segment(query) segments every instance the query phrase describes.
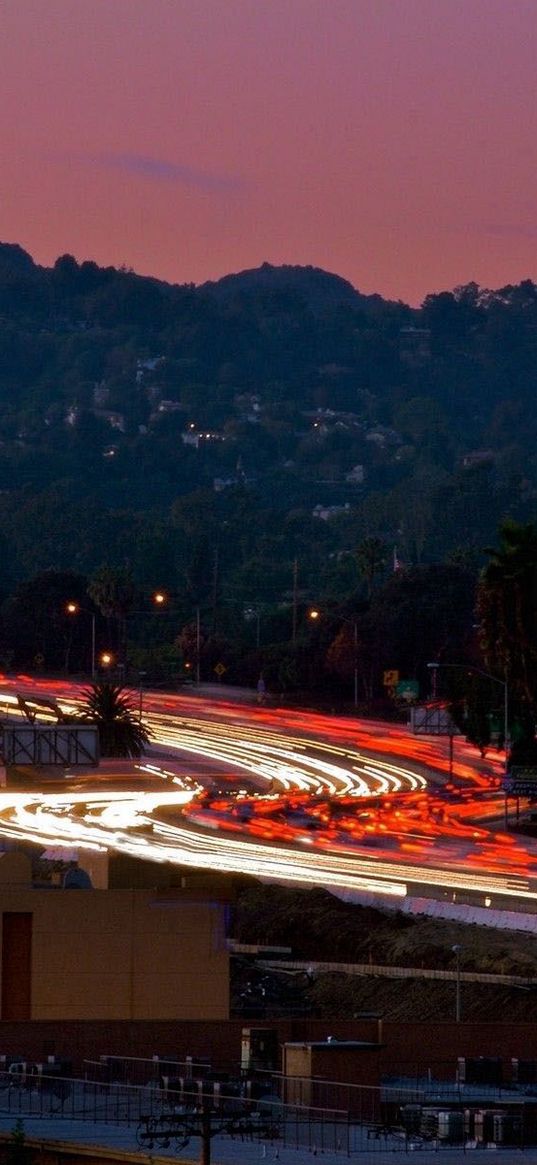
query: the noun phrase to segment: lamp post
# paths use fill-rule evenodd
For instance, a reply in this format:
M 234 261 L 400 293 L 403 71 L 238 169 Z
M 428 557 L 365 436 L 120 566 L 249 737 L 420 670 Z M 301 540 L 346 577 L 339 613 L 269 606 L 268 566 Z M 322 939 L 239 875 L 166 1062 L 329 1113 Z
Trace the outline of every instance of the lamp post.
M 143 710 L 143 681 L 147 674 L 147 672 L 142 669 L 139 673 L 139 719 L 140 723 L 142 722 Z
M 353 682 L 353 701 L 355 709 L 358 705 L 358 663 L 357 659 L 358 639 L 358 625 L 356 617 L 351 618 L 343 616 L 331 616 L 333 621 L 351 626 L 353 630 L 354 665 Z M 322 613 L 318 608 L 313 608 L 308 612 L 308 616 L 311 621 L 315 622 L 322 617 Z
M 96 673 L 96 617 L 95 612 L 83 607 L 75 601 L 69 601 L 66 605 L 65 609 L 67 614 L 71 616 L 76 616 L 80 612 L 90 615 L 91 621 L 91 678 L 94 682 Z
M 198 687 L 200 683 L 200 661 L 201 639 L 200 609 L 198 604 L 196 608 L 196 683 Z
M 504 730 L 505 764 L 506 772 L 508 765 L 509 737 L 509 696 L 508 681 L 500 678 L 471 664 L 430 662 L 427 667 L 432 670 L 434 676 L 439 668 L 461 670 L 481 676 L 499 685 L 503 688 L 503 708 Z

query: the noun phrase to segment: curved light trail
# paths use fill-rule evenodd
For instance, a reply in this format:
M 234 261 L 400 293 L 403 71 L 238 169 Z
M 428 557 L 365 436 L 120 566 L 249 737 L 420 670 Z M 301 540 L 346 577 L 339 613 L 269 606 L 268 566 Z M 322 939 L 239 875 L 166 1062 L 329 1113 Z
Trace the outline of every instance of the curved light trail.
M 188 827 L 167 824 L 159 818 L 158 811 L 183 807 L 193 795 L 192 791 L 163 792 L 157 793 L 82 793 L 48 794 L 45 799 L 39 794 L 3 794 L 1 801 L 2 833 L 13 838 L 38 841 L 48 846 L 76 846 L 83 848 L 120 851 L 146 860 L 177 863 L 227 872 L 241 871 L 261 878 L 307 883 L 321 882 L 328 888 L 376 892 L 402 897 L 407 893 L 407 882 L 429 881 L 431 870 L 394 859 L 390 861 L 349 853 L 298 852 L 283 847 L 227 838 L 215 833 L 208 836 Z M 462 873 L 455 880 L 460 888 L 485 893 L 513 894 L 526 900 L 535 897 L 527 881 L 521 878 Z M 453 872 L 435 869 L 433 884 L 453 888 Z
M 271 786 L 287 792 L 294 790 L 311 794 L 335 797 L 345 795 L 360 797 L 425 789 L 427 785 L 426 777 L 386 762 L 378 761 L 350 748 L 344 749 L 311 737 L 294 737 L 271 730 L 191 718 L 175 722 L 167 716 L 151 713 L 145 718 L 155 747 L 192 753 L 211 761 L 215 760 L 262 778 Z M 331 760 L 324 759 L 320 754 L 329 754 Z M 340 759 L 334 763 L 334 755 Z
M 323 885 L 328 889 L 376 893 L 401 898 L 412 889 L 470 892 L 488 905 L 492 895 L 534 905 L 537 861 L 530 845 L 482 825 L 483 818 L 499 815 L 498 779 L 476 769 L 466 748 L 455 765 L 455 782 L 447 781 L 447 763 L 436 742 L 411 740 L 396 726 L 358 724 L 354 721 L 237 706 L 204 703 L 200 699 L 146 695 L 145 719 L 153 737 L 150 753 L 124 791 L 92 788 L 91 777 L 72 776 L 67 791 L 0 792 L 0 835 L 58 846 L 113 850 L 149 860 L 231 872 L 241 871 L 263 879 Z M 63 684 L 57 693 L 62 705 L 73 707 L 79 693 Z

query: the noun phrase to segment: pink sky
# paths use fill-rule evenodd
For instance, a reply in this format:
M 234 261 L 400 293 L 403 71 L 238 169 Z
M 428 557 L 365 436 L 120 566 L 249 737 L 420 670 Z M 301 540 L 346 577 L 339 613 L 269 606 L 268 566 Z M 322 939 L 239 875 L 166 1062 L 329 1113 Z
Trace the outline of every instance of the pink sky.
M 426 293 L 473 280 L 490 287 L 537 276 L 536 163 L 537 141 L 537 0 L 240 0 L 1 0 L 2 67 L 0 71 L 0 240 L 21 243 L 38 262 L 49 264 L 64 252 L 180 282 L 199 282 L 263 262 L 313 264 L 346 276 L 358 289 L 418 303 Z

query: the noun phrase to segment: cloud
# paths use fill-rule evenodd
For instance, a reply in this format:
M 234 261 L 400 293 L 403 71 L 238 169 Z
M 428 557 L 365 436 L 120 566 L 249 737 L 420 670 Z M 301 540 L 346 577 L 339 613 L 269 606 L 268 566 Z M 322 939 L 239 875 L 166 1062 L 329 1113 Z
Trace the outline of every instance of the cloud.
M 451 234 L 463 234 L 467 236 L 487 237 L 492 236 L 533 240 L 537 238 L 537 226 L 530 223 L 507 221 L 503 222 L 488 220 L 481 221 L 469 220 L 439 222 L 436 224 L 438 229 Z
M 104 167 L 147 178 L 154 181 L 174 183 L 210 193 L 239 192 L 247 186 L 245 180 L 237 176 L 211 173 L 195 169 L 184 164 L 131 153 L 104 153 L 96 156 L 93 161 Z
M 530 224 L 516 223 L 507 222 L 503 223 L 486 222 L 480 226 L 482 233 L 508 237 L 516 237 L 528 239 L 535 239 L 537 236 L 537 227 Z

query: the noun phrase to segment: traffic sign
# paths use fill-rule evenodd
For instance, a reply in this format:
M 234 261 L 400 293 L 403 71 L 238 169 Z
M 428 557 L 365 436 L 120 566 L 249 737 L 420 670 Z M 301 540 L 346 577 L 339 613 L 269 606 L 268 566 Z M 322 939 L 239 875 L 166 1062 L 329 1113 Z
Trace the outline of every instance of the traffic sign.
M 396 695 L 400 698 L 409 701 L 417 699 L 419 695 L 419 682 L 416 680 L 400 680 L 396 685 Z
M 392 669 L 384 671 L 383 678 L 383 685 L 386 687 L 395 687 L 399 680 L 399 671 Z
M 533 766 L 511 766 L 504 779 L 503 784 L 503 789 L 506 795 L 517 797 L 537 797 L 537 767 Z
M 514 779 L 537 781 L 537 766 L 517 765 L 511 765 L 509 769 L 508 775 Z
M 226 666 L 220 662 L 215 665 L 214 670 L 215 673 L 220 679 L 227 670 Z

